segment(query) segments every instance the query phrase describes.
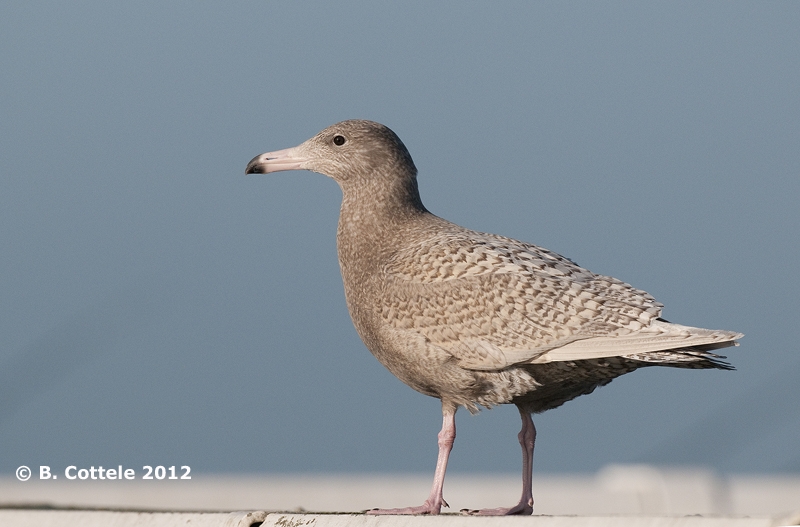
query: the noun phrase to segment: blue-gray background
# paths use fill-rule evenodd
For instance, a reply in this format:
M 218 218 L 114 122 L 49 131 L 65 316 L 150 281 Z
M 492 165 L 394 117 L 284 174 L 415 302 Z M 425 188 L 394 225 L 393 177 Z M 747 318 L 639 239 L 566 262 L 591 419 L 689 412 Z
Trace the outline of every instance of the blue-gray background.
M 432 472 L 441 417 L 438 401 L 416 393 L 391 376 L 363 347 L 346 312 L 334 245 L 340 192 L 332 180 L 304 171 L 244 177 L 244 165 L 256 154 L 296 145 L 331 123 L 352 117 L 383 121 L 400 135 L 415 158 L 424 202 L 433 212 L 468 227 L 537 243 L 574 259 L 595 272 L 613 275 L 646 290 L 667 305 L 663 316 L 678 323 L 745 332 L 744 344 L 728 353 L 738 372 L 648 369 L 537 418 L 536 471 L 589 472 L 614 461 L 708 466 L 723 472 L 800 471 L 800 358 L 797 347 L 800 244 L 800 2 L 549 2 L 309 2 L 45 2 L 4 2 L 0 17 L 0 474 L 10 475 L 18 465 L 191 465 L 195 472 Z M 518 471 L 518 413 L 507 406 L 472 417 L 461 411 L 452 473 Z

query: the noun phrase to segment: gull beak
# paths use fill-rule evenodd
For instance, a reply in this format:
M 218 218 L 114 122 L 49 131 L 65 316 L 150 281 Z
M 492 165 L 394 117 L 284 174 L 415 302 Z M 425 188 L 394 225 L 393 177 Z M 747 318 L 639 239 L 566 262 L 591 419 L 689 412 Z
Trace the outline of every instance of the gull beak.
M 297 155 L 296 148 L 286 149 L 262 154 L 252 159 L 248 164 L 246 168 L 245 174 L 254 174 L 258 173 L 263 174 L 280 171 L 302 169 L 307 161 L 304 157 Z

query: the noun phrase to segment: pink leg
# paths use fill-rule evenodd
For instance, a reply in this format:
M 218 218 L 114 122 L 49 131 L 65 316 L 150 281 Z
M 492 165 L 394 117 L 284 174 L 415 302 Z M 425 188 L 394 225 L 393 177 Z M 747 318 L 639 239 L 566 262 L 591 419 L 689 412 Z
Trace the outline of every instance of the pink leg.
M 429 496 L 421 506 L 392 509 L 375 509 L 367 511 L 366 514 L 380 515 L 393 514 L 426 514 L 439 515 L 442 505 L 449 507 L 443 498 L 443 486 L 448 459 L 455 439 L 455 410 L 451 411 L 443 411 L 443 425 L 438 437 L 439 452 L 433 485 Z
M 508 508 L 484 509 L 480 510 L 463 510 L 463 512 L 474 515 L 529 515 L 533 513 L 532 476 L 533 455 L 536 432 L 530 413 L 520 408 L 520 413 L 522 420 L 522 428 L 518 436 L 523 452 L 523 486 L 521 499 L 518 504 L 512 507 Z

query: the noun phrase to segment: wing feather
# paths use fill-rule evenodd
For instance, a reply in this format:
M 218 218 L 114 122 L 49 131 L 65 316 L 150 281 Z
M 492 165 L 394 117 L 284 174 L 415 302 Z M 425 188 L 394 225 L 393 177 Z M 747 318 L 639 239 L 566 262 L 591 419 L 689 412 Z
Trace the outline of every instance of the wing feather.
M 730 341 L 741 336 L 735 333 L 690 328 L 657 321 L 663 307 L 651 295 L 614 278 L 594 274 L 562 256 L 537 246 L 502 237 L 464 230 L 428 240 L 396 255 L 384 270 L 385 287 L 379 309 L 382 319 L 394 327 L 422 334 L 433 344 L 447 350 L 465 369 L 496 370 L 515 364 L 578 360 L 631 354 Z

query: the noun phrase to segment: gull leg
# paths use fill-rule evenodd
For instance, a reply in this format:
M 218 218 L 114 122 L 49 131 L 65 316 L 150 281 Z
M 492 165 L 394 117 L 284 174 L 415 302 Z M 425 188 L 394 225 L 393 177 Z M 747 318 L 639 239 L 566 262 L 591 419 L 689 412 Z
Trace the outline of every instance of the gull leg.
M 473 515 L 487 515 L 491 516 L 504 515 L 529 515 L 533 513 L 532 477 L 533 455 L 536 433 L 535 427 L 532 420 L 530 412 L 520 408 L 519 409 L 522 420 L 522 427 L 518 437 L 523 453 L 523 467 L 522 474 L 523 482 L 522 495 L 518 504 L 512 507 L 508 508 L 485 509 L 479 510 L 462 510 L 462 512 Z
M 443 410 L 443 425 L 438 437 L 439 450 L 436 469 L 432 488 L 429 496 L 421 506 L 392 509 L 375 509 L 366 511 L 366 514 L 378 515 L 397 514 L 424 514 L 439 515 L 442 505 L 449 507 L 443 498 L 443 487 L 448 459 L 455 439 L 455 410 Z

